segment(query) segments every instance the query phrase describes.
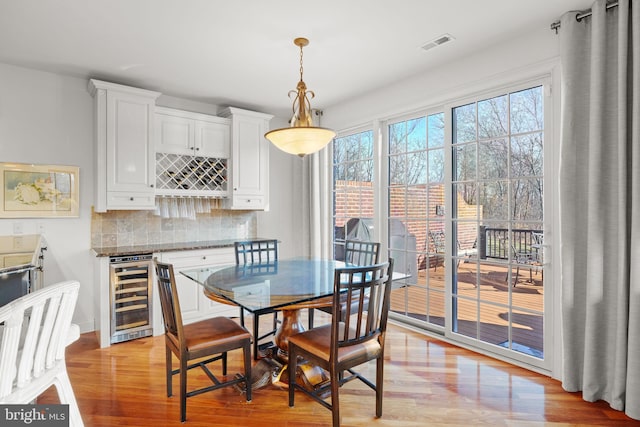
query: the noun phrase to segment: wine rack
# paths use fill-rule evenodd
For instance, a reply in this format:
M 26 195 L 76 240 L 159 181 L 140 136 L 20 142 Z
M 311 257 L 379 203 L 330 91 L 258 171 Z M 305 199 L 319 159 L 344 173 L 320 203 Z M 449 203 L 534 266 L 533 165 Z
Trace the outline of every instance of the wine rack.
M 228 159 L 184 155 L 165 153 L 156 153 L 156 193 L 162 195 L 200 195 L 216 197 L 226 197 L 228 189 L 227 185 Z

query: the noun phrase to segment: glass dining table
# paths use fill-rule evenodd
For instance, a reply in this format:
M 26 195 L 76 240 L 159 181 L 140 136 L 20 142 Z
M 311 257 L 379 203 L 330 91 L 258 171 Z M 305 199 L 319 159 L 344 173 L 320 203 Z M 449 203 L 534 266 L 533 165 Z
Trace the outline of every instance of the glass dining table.
M 285 259 L 266 264 L 234 265 L 220 269 L 220 266 L 183 270 L 182 274 L 202 285 L 206 295 L 215 300 L 224 299 L 241 307 L 251 313 L 260 315 L 276 311 L 282 311 L 284 317 L 274 340 L 279 350 L 279 356 L 286 360 L 288 336 L 304 330 L 300 317 L 300 309 L 327 305 L 326 297 L 333 295 L 334 272 L 337 267 L 344 267 L 344 262 L 333 260 L 297 258 L 293 259 Z
M 288 337 L 305 329 L 300 318 L 302 308 L 316 308 L 328 305 L 326 298 L 333 294 L 335 268 L 345 266 L 345 262 L 323 259 L 294 258 L 296 259 L 283 259 L 267 264 L 234 265 L 222 268 L 216 266 L 186 270 L 182 270 L 182 274 L 203 286 L 205 295 L 214 300 L 224 299 L 254 314 L 260 315 L 276 311 L 282 311 L 282 322 L 279 326 L 274 339 L 277 349 L 276 358 L 286 365 L 288 352 Z M 311 382 L 324 380 L 322 373 L 310 372 L 310 376 L 321 376 L 316 379 L 308 378 Z

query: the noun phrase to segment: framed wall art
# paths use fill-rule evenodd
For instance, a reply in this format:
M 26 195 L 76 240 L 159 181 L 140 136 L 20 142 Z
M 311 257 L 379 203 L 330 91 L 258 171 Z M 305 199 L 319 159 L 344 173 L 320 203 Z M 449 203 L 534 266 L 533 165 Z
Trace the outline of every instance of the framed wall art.
M 23 164 L 19 163 L 0 163 L 0 218 L 66 217 L 79 217 L 79 168 L 72 166 Z

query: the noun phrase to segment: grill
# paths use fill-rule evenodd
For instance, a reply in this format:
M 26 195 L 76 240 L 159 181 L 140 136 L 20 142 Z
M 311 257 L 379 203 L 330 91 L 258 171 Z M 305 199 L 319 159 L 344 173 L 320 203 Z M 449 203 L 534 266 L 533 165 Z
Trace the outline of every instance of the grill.
M 151 312 L 152 254 L 143 254 L 110 258 L 110 290 L 111 312 L 111 340 L 112 344 L 152 335 Z

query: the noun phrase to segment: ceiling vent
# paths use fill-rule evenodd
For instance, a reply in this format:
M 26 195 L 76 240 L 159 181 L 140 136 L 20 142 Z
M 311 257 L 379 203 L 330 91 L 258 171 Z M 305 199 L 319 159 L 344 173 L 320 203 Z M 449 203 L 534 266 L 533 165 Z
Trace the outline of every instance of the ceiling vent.
M 426 43 L 421 48 L 425 51 L 436 47 L 456 39 L 449 34 L 444 34 Z

